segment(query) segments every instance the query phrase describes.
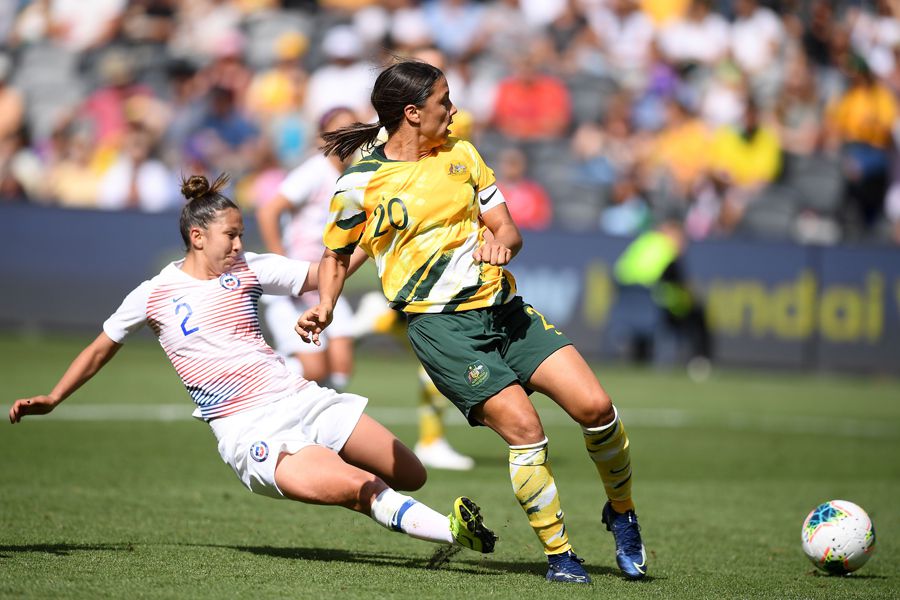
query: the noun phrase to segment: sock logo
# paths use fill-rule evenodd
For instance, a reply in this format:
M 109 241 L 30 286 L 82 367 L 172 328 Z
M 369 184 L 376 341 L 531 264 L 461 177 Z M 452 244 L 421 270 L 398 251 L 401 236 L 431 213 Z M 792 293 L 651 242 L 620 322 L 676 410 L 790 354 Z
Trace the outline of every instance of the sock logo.
M 471 387 L 477 387 L 484 383 L 490 376 L 490 372 L 487 366 L 480 360 L 469 364 L 467 367 L 465 376 L 468 383 Z

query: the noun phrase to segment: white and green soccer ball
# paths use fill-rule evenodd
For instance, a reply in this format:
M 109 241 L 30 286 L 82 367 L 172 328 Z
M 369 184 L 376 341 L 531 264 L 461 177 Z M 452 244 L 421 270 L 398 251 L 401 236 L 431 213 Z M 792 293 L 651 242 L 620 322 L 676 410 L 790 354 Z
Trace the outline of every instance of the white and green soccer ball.
M 845 574 L 855 571 L 864 565 L 875 551 L 875 533 L 873 525 L 867 513 L 859 506 L 851 502 L 843 500 L 833 500 L 821 504 L 812 510 L 803 523 L 801 534 L 803 552 L 818 568 L 830 574 Z

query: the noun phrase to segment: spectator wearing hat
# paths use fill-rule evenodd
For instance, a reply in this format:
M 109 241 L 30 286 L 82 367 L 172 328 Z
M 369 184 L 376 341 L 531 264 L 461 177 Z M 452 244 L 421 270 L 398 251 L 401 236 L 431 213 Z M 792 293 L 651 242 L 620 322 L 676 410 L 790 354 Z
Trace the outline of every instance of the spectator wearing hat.
M 331 109 L 340 106 L 346 106 L 350 108 L 365 121 L 374 113 L 369 98 L 374 84 L 375 70 L 363 58 L 364 48 L 359 36 L 353 27 L 346 25 L 339 25 L 332 28 L 326 33 L 322 42 L 322 50 L 327 60 L 326 64 L 313 71 L 309 79 L 305 102 L 305 112 L 310 122 L 317 122 L 319 118 Z

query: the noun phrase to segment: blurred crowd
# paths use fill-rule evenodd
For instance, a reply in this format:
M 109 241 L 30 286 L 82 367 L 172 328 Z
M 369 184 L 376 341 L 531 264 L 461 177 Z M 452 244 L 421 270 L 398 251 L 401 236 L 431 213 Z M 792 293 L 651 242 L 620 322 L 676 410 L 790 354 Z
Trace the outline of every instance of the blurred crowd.
M 900 243 L 900 0 L 386 0 L 6 0 L 0 10 L 0 200 L 96 209 L 168 210 L 180 207 L 177 181 L 182 174 L 230 172 L 234 198 L 250 209 L 272 198 L 286 174 L 316 148 L 318 120 L 331 108 L 347 105 L 363 120 L 375 119 L 368 97 L 378 70 L 401 56 L 435 63 L 446 72 L 458 113 L 452 128 L 456 135 L 473 140 L 497 175 L 513 215 L 523 229 L 562 229 L 632 236 L 661 221 L 679 221 L 691 240 L 736 235 L 824 244 L 846 241 Z

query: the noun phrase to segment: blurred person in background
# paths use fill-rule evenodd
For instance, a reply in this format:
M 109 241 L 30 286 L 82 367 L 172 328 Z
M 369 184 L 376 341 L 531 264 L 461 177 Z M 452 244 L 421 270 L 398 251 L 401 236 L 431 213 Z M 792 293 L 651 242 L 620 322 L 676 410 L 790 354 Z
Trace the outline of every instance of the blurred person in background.
M 171 116 L 162 135 L 162 153 L 168 165 L 184 165 L 186 152 L 192 135 L 200 126 L 205 114 L 206 100 L 202 95 L 202 89 L 196 77 L 197 69 L 188 60 L 174 59 L 168 63 L 166 70 L 168 89 L 166 100 L 171 112 Z
M 785 154 L 785 159 L 788 164 L 795 157 L 806 157 L 821 151 L 824 132 L 820 122 L 820 116 L 822 111 L 817 81 L 805 54 L 801 52 L 790 52 L 785 67 L 785 81 L 776 100 L 773 113 L 774 123 Z
M 607 73 L 623 88 L 633 91 L 642 89 L 646 82 L 646 76 L 651 57 L 651 47 L 654 43 L 655 29 L 652 20 L 639 8 L 637 0 L 610 0 L 587 11 L 588 22 L 606 61 Z
M 242 16 L 237 5 L 230 0 L 192 0 L 178 2 L 175 29 L 169 40 L 168 46 L 169 56 L 194 60 L 203 65 L 212 60 L 224 49 L 230 49 L 242 36 L 240 32 L 240 23 Z
M 683 73 L 699 67 L 710 71 L 722 60 L 728 57 L 730 49 L 729 44 L 730 26 L 726 19 L 718 13 L 712 11 L 712 0 L 692 0 L 685 15 L 666 24 L 658 33 L 658 45 L 664 57 L 671 62 Z
M 485 7 L 480 3 L 463 0 L 432 0 L 423 4 L 422 8 L 425 21 L 429 26 L 430 35 L 436 46 L 440 49 L 452 60 L 465 58 L 479 52 L 487 40 L 484 28 Z
M 103 174 L 100 185 L 97 207 L 109 210 L 127 209 L 148 212 L 159 212 L 175 208 L 177 199 L 172 191 L 176 177 L 155 154 L 157 140 L 143 122 L 136 120 L 130 122 L 120 150 L 117 157 L 109 169 Z
M 17 131 L 0 138 L 0 203 L 29 201 L 38 202 L 44 201 L 46 187 L 44 165 L 35 151 L 31 148 L 28 129 L 24 126 Z
M 677 220 L 668 219 L 634 239 L 617 259 L 614 265 L 614 275 L 617 286 L 617 299 L 611 314 L 607 342 L 613 350 L 635 361 L 652 361 L 655 365 L 667 366 L 682 364 L 687 366 L 689 375 L 696 380 L 704 380 L 710 375 L 711 341 L 705 318 L 703 305 L 688 281 L 683 258 L 687 242 L 681 223 Z
M 544 60 L 548 43 L 546 39 L 542 39 L 512 58 L 512 74 L 499 82 L 495 96 L 491 124 L 509 140 L 527 142 L 561 138 L 567 131 L 571 123 L 571 100 L 564 82 L 556 75 L 544 71 Z
M 552 202 L 541 184 L 528 177 L 528 162 L 527 155 L 519 147 L 511 146 L 501 150 L 498 156 L 497 185 L 506 199 L 508 209 L 516 225 L 523 230 L 544 230 L 549 228 L 553 219 L 553 207 Z
M 49 166 L 47 174 L 47 194 L 49 199 L 60 206 L 70 208 L 96 208 L 102 177 L 102 169 L 94 162 L 95 149 L 93 135 L 88 124 L 81 122 L 76 122 L 60 127 L 54 132 L 55 143 L 59 152 L 58 156 Z
M 783 74 L 780 62 L 787 37 L 783 23 L 775 12 L 755 0 L 735 0 L 734 5 L 735 19 L 732 24 L 730 34 L 732 55 L 735 62 L 747 78 L 753 99 L 765 107 L 770 106 L 783 79 Z
M 601 209 L 599 228 L 603 234 L 618 236 L 631 236 L 640 233 L 649 224 L 651 217 L 650 204 L 641 186 L 639 176 L 636 169 L 629 169 L 618 176 L 612 187 L 607 204 Z
M 850 88 L 827 109 L 827 118 L 830 144 L 839 148 L 842 158 L 842 169 L 846 187 L 846 220 L 851 236 L 858 236 L 872 231 L 883 215 L 884 201 L 887 190 L 890 164 L 890 152 L 894 147 L 893 130 L 898 118 L 898 102 L 890 90 L 876 78 L 863 59 L 856 57 L 848 65 Z
M 11 84 L 11 79 L 13 72 L 13 61 L 10 54 L 0 51 L 0 139 L 14 134 L 21 129 L 25 122 L 25 98 L 21 91 Z
M 882 78 L 893 70 L 895 61 L 893 49 L 900 41 L 900 4 L 895 0 L 875 0 L 872 7 L 869 3 L 849 8 L 847 18 L 850 28 L 851 44 L 854 52 L 862 58 L 877 77 Z
M 782 170 L 782 147 L 776 131 L 762 121 L 758 107 L 754 101 L 748 101 L 741 124 L 737 127 L 731 126 L 720 127 L 712 136 L 710 151 L 710 168 L 712 176 L 725 182 L 731 189 L 723 205 L 720 223 L 728 230 L 735 228 L 743 218 L 748 205 L 764 187 L 773 182 Z
M 273 198 L 260 206 L 256 212 L 261 237 L 268 251 L 297 260 L 316 261 L 323 253 L 322 234 L 328 219 L 330 201 L 335 191 L 335 184 L 340 174 L 352 163 L 352 157 L 343 160 L 336 156 L 325 156 L 317 151 L 299 166 L 289 172 Z M 283 356 L 293 362 L 295 369 L 307 379 L 340 391 L 346 389 L 353 371 L 353 310 L 345 298 L 336 305 L 333 326 L 322 339 L 319 346 L 305 344 L 292 328 L 300 315 L 308 308 L 318 304 L 319 300 L 317 293 L 310 292 L 309 297 L 299 298 L 265 297 L 265 321 L 274 341 L 273 347 Z M 322 115 L 319 124 L 319 134 L 355 123 L 355 114 L 347 107 L 337 107 Z
M 665 119 L 663 127 L 655 134 L 650 142 L 645 164 L 652 187 L 656 188 L 663 194 L 683 202 L 688 199 L 709 166 L 709 150 L 712 134 L 709 128 L 693 111 L 686 100 L 674 97 L 665 102 Z
M 291 31 L 280 35 L 274 42 L 275 63 L 270 67 L 254 74 L 247 91 L 245 104 L 248 115 L 266 125 L 272 120 L 292 112 L 302 105 L 308 75 L 301 61 L 307 50 L 309 42 L 303 34 Z
M 229 88 L 217 87 L 212 89 L 207 99 L 207 105 L 195 130 L 191 135 L 190 145 L 208 164 L 218 168 L 228 166 L 233 173 L 244 173 L 246 165 L 255 163 L 254 155 L 258 150 L 260 139 L 260 132 L 257 126 L 243 115 L 237 104 L 233 91 Z
M 94 141 L 100 152 L 114 152 L 122 140 L 128 127 L 128 118 L 127 109 L 129 102 L 137 98 L 154 98 L 153 90 L 136 79 L 134 60 L 126 51 L 121 49 L 107 51 L 99 60 L 98 67 L 102 84 L 88 96 L 75 112 L 74 118 L 90 122 L 95 137 Z
M 369 96 L 375 77 L 374 69 L 364 57 L 365 49 L 355 29 L 348 25 L 337 25 L 327 31 L 322 40 L 321 49 L 326 58 L 326 63 L 312 71 L 309 78 L 304 105 L 304 110 L 309 120 L 314 123 L 324 114 L 334 107 L 345 106 L 351 109 L 363 119 L 368 119 L 372 113 Z
M 243 110 L 247 91 L 254 74 L 244 59 L 244 50 L 246 42 L 243 34 L 238 31 L 233 31 L 224 36 L 221 42 L 214 50 L 212 59 L 201 67 L 196 74 L 197 81 L 203 94 L 211 94 L 213 90 L 222 89 L 229 91 L 233 97 L 235 104 Z

